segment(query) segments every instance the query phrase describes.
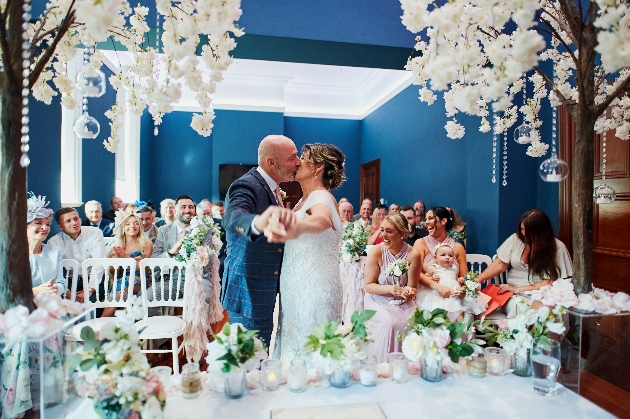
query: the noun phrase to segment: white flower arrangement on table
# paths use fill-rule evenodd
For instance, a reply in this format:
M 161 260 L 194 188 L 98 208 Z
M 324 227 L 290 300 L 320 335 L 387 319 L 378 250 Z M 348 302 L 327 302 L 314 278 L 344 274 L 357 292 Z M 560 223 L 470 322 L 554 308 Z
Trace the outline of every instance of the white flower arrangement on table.
M 258 330 L 248 330 L 239 323 L 226 323 L 218 334 L 213 335 L 215 340 L 207 344 L 208 354 L 206 358 L 208 365 L 208 372 L 216 374 L 230 372 L 233 367 L 240 367 L 250 371 L 258 368 L 260 361 L 267 358 L 267 353 L 261 340 L 257 338 Z
M 201 218 L 196 217 L 192 218 L 190 224 L 191 232 L 187 237 L 183 239 L 180 251 L 174 256 L 177 261 L 184 262 L 200 267 L 204 267 L 209 263 L 210 257 L 217 253 L 222 248 L 221 234 L 218 226 L 211 217 L 205 216 Z M 203 245 L 208 231 L 212 231 L 212 246 Z
M 464 283 L 463 288 L 466 293 L 466 296 L 475 299 L 478 295 L 481 289 L 481 285 L 478 279 L 478 273 L 473 271 L 469 271 L 463 278 Z
M 549 333 L 562 334 L 566 330 L 562 318 L 562 316 L 566 310 L 561 306 L 557 306 L 551 310 L 546 306 L 536 309 L 530 308 L 521 297 L 517 302 L 519 312 L 515 317 L 508 319 L 502 321 L 496 325 L 489 325 L 486 323 L 482 323 L 482 328 L 487 340 L 490 345 L 497 343 L 510 355 L 516 353 L 520 356 L 525 356 L 528 350 L 532 349 L 535 343 L 542 344 L 547 344 L 551 341 Z
M 361 312 L 354 312 L 351 317 L 351 324 L 340 324 L 340 319 L 326 322 L 314 328 L 312 334 L 307 337 L 308 341 L 303 347 L 310 352 L 313 363 L 317 366 L 327 375 L 331 374 L 336 370 L 351 371 L 358 361 L 365 359 L 367 355 L 367 345 L 369 341 L 365 323 L 373 317 L 376 312 L 372 310 L 365 310 Z
M 150 367 L 146 357 L 141 351 L 142 344 L 139 339 L 139 332 L 134 326 L 135 321 L 144 315 L 140 298 L 134 295 L 129 307 L 123 311 L 116 311 L 117 319 L 102 326 L 97 335 L 90 326 L 83 327 L 80 334 L 83 343 L 70 358 L 70 364 L 75 366 L 77 373 L 74 379 L 75 387 L 79 396 L 94 399 L 94 410 L 102 417 L 126 411 L 133 417 L 145 419 L 161 419 L 166 400 L 166 392 L 157 375 L 149 371 Z
M 409 360 L 414 362 L 423 359 L 430 365 L 435 365 L 438 360 L 450 359 L 454 363 L 458 363 L 461 357 L 468 358 L 474 354 L 482 353 L 481 345 L 486 341 L 479 339 L 470 339 L 466 342 L 462 342 L 462 336 L 467 335 L 471 338 L 474 323 L 470 317 L 466 315 L 463 322 L 450 322 L 447 311 L 442 309 L 436 309 L 430 312 L 417 310 L 409 317 L 406 329 L 407 333 L 405 337 L 399 332 L 398 339 L 402 341 L 402 352 Z
M 339 253 L 341 259 L 348 262 L 355 261 L 359 261 L 366 248 L 367 240 L 370 235 L 369 231 L 364 228 L 360 220 L 355 220 L 357 221 L 344 223 L 343 231 L 341 241 L 342 241 Z

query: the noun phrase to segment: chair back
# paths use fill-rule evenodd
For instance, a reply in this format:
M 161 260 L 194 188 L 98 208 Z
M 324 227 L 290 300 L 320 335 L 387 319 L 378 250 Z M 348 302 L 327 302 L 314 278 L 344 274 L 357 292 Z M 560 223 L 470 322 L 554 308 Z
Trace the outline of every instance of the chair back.
M 84 290 L 88 290 L 92 288 L 96 289 L 95 301 L 91 302 L 87 297 L 84 301 L 89 304 L 94 308 L 116 307 L 123 308 L 127 307 L 130 301 L 127 297 L 133 295 L 133 288 L 136 266 L 136 260 L 132 258 L 91 258 L 85 260 L 82 265 L 83 284 Z
M 480 274 L 485 268 L 481 266 L 484 264 L 486 268 L 491 264 L 492 260 L 489 256 L 481 254 L 466 254 L 466 260 L 470 271 L 474 271 Z
M 503 284 L 507 284 L 507 270 L 499 274 L 491 280 L 493 284 L 497 285 L 498 286 Z M 492 258 L 493 262 L 497 257 L 496 253 Z
M 141 292 L 145 317 L 148 318 L 148 309 L 151 307 L 179 307 L 183 308 L 183 320 L 186 321 L 186 284 L 184 278 L 186 264 L 173 259 L 161 258 L 146 258 L 140 261 L 141 283 Z M 179 291 L 183 282 L 184 287 L 181 297 Z M 150 289 L 148 285 L 149 281 L 151 284 Z
M 76 301 L 76 294 L 77 282 L 79 275 L 79 264 L 77 260 L 73 259 L 62 259 L 63 271 L 65 276 L 66 284 L 70 284 L 70 289 L 71 293 L 70 298 L 71 301 Z M 65 293 L 64 296 L 65 299 Z

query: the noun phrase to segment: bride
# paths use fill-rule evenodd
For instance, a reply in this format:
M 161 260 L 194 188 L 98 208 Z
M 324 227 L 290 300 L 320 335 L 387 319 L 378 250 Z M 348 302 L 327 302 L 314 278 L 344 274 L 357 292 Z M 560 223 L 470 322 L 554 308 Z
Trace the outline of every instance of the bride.
M 342 304 L 342 285 L 340 281 L 338 251 L 343 226 L 338 214 L 336 200 L 329 191 L 338 187 L 344 179 L 344 155 L 335 145 L 314 143 L 305 145 L 302 149 L 301 165 L 295 177 L 301 186 L 303 197 L 294 208 L 296 222 L 286 228 L 284 237 L 286 244 L 280 278 L 280 314 L 273 358 L 282 360 L 283 368 L 288 368 L 294 356 L 301 353 L 314 327 L 324 322 L 341 318 Z M 273 228 L 284 228 L 271 222 L 266 233 L 270 241 L 274 241 Z

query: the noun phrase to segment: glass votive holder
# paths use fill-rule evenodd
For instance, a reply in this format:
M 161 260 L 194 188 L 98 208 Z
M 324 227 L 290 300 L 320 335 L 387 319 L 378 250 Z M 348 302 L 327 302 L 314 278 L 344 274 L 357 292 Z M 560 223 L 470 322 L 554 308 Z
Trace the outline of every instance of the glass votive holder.
M 470 360 L 467 361 L 467 370 L 470 376 L 477 378 L 482 378 L 486 376 L 487 368 L 487 362 L 485 357 L 482 353 L 477 356 L 473 356 Z
M 367 355 L 366 359 L 360 361 L 360 369 L 359 373 L 360 377 L 360 381 L 362 385 L 370 387 L 376 385 L 378 376 L 376 357 L 373 355 Z
M 202 388 L 201 379 L 199 371 L 199 365 L 196 363 L 188 363 L 182 366 L 181 389 L 182 397 L 189 399 L 197 397 L 201 392 Z
M 389 354 L 389 361 L 392 380 L 395 383 L 400 383 L 405 382 L 408 372 L 408 360 L 403 353 L 399 352 L 394 352 Z
M 505 370 L 506 356 L 506 352 L 504 349 L 495 347 L 488 347 L 484 349 L 484 357 L 486 358 L 487 368 L 487 374 L 495 376 L 500 376 L 504 374 Z
M 156 374 L 165 389 L 165 391 L 168 387 L 172 373 L 172 368 L 168 366 L 158 366 L 151 368 L 150 371 Z
M 263 388 L 268 391 L 274 391 L 278 389 L 281 381 L 281 368 L 282 364 L 280 360 L 268 360 L 270 359 L 262 361 L 261 371 L 262 377 Z
M 291 361 L 291 365 L 289 369 L 288 380 L 288 386 L 290 391 L 297 393 L 303 392 L 307 389 L 308 383 L 308 371 L 304 359 L 297 357 Z

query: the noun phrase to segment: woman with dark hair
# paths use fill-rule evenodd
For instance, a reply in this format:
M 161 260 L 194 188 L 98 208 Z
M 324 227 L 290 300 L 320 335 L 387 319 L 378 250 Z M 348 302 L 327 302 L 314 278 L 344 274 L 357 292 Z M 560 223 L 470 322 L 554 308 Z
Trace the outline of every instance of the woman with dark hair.
M 543 285 L 550 285 L 555 279 L 570 277 L 572 273 L 572 262 L 566 246 L 560 241 L 555 238 L 550 219 L 544 212 L 538 209 L 533 209 L 526 212 L 520 217 L 516 232 L 507 239 L 497 250 L 497 257 L 479 276 L 479 281 L 487 281 L 511 268 L 507 274 L 507 283 L 499 286 L 499 293 L 510 292 L 516 296 L 521 293 L 540 289 Z M 514 299 L 513 298 L 507 307 L 508 318 L 516 314 Z M 541 307 L 541 303 L 528 300 L 534 308 Z
M 453 225 L 453 216 L 452 212 L 443 207 L 437 206 L 427 211 L 425 225 L 429 235 L 417 240 L 414 245 L 414 248 L 419 251 L 423 259 L 422 273 L 420 275 L 420 284 L 426 288 L 418 294 L 417 300 L 420 305 L 427 292 L 431 290 L 437 291 L 443 298 L 447 298 L 455 293 L 452 289 L 439 283 L 439 277 L 434 277 L 426 275 L 427 269 L 433 264 L 435 257 L 435 251 L 439 245 L 447 245 L 453 248 L 454 252 L 454 258 L 453 265 L 457 267 L 458 271 L 458 277 L 464 277 L 467 273 L 466 252 L 463 246 L 448 236 L 448 231 L 452 229 Z

